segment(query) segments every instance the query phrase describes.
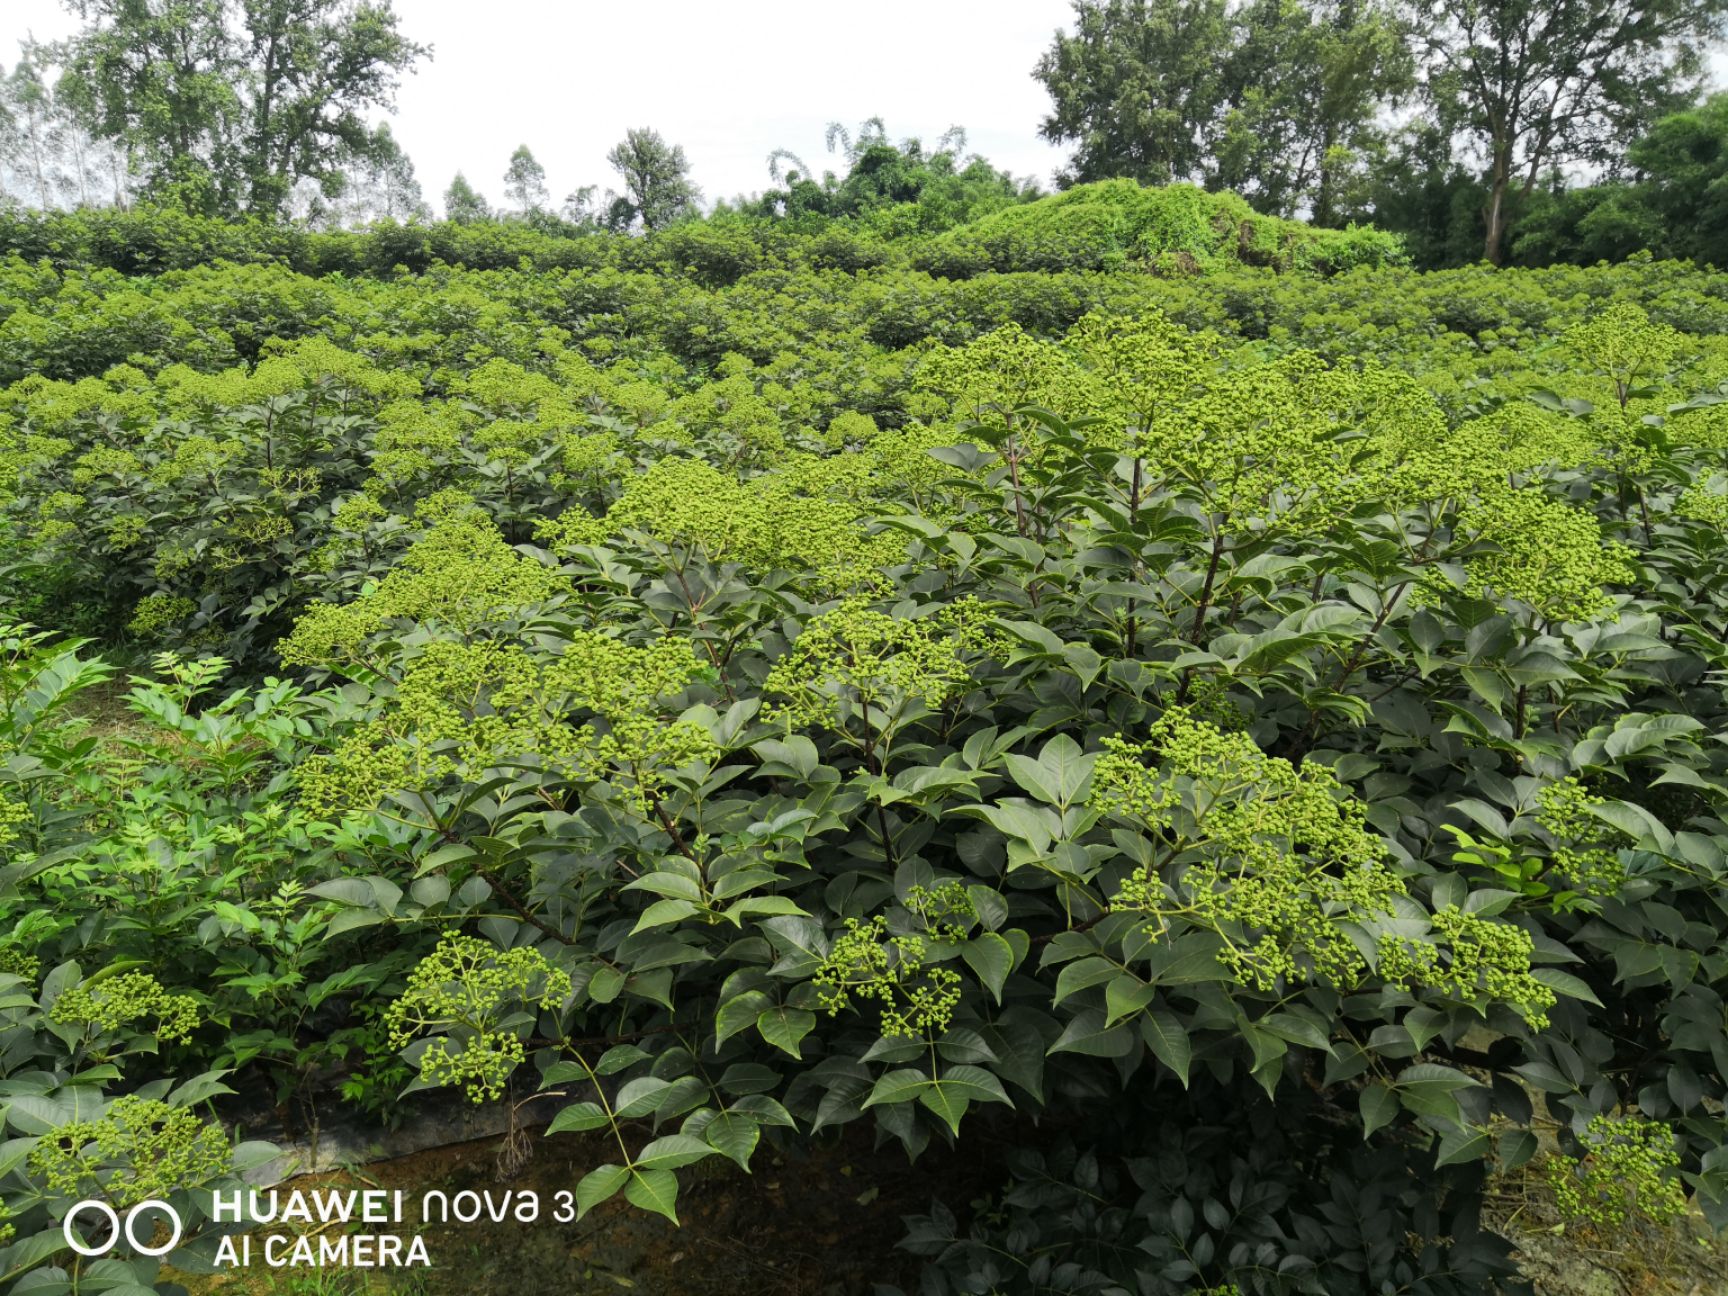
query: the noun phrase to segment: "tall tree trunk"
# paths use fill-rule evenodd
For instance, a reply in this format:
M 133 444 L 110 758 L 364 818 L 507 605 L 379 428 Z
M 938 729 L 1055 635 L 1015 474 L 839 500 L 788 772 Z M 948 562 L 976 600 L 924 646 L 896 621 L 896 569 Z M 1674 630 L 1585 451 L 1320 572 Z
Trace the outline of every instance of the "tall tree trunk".
M 43 135 L 46 129 L 46 121 L 32 109 L 28 122 L 29 138 L 29 157 L 40 208 L 45 212 L 52 207 L 48 185 L 47 172 L 43 156 Z
M 1328 119 L 1322 129 L 1317 189 L 1312 215 L 1312 224 L 1321 227 L 1331 227 L 1334 223 L 1333 209 L 1335 201 L 1332 151 L 1336 142 L 1336 125 Z
M 83 208 L 91 206 L 89 179 L 89 171 L 85 138 L 80 135 L 75 125 L 68 125 L 67 132 L 68 148 L 74 167 L 74 172 L 78 195 L 78 207 Z
M 1489 263 L 1497 267 L 1502 265 L 1504 260 L 1504 236 L 1508 218 L 1507 206 L 1510 194 L 1510 144 L 1497 144 L 1494 149 L 1490 180 L 1490 195 L 1485 214 L 1486 226 L 1484 256 Z
M 270 34 L 264 56 L 264 77 L 255 126 L 255 139 L 249 179 L 249 205 L 254 212 L 267 205 L 276 210 L 280 206 L 280 196 L 276 186 L 266 179 L 271 176 L 271 161 L 270 144 L 274 104 L 278 78 L 277 51 L 279 33 L 273 30 Z

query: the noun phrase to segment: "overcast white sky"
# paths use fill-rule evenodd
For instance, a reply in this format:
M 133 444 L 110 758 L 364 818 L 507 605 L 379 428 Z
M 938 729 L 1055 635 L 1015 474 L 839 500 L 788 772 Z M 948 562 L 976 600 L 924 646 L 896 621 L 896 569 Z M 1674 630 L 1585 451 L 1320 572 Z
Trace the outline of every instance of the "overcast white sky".
M 1047 182 L 1064 155 L 1036 135 L 1050 101 L 1030 70 L 1072 11 L 1068 0 L 884 0 L 842 6 L 830 0 L 639 0 L 633 4 L 585 0 L 396 0 L 404 32 L 435 49 L 403 83 L 391 127 L 414 162 L 427 198 L 435 203 L 458 169 L 495 203 L 502 198 L 502 175 L 515 145 L 526 143 L 545 168 L 554 202 L 580 184 L 615 185 L 604 155 L 629 127 L 651 126 L 684 148 L 708 200 L 767 188 L 766 156 L 776 147 L 791 148 L 819 171 L 839 162 L 824 152 L 824 125 L 882 115 L 893 139 L 915 134 L 929 142 L 953 124 L 967 128 L 970 147 L 1000 167 Z M 70 34 L 78 25 L 57 0 L 0 0 L 0 62 L 9 67 L 27 30 L 46 41 Z

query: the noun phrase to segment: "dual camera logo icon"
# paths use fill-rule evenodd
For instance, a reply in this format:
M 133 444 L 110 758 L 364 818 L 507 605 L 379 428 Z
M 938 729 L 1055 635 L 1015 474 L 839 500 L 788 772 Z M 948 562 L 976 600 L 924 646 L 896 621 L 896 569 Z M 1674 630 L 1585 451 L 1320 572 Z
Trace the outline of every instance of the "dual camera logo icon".
M 162 1200 L 152 1199 L 138 1203 L 127 1211 L 123 1220 L 117 1211 L 106 1202 L 98 1199 L 86 1199 L 72 1206 L 63 1220 L 63 1235 L 67 1244 L 80 1255 L 94 1257 L 105 1255 L 116 1248 L 122 1236 L 136 1254 L 153 1257 L 165 1255 L 179 1243 L 183 1232 L 183 1222 L 175 1209 Z M 88 1245 L 73 1229 L 78 1216 L 87 1213 L 103 1216 L 108 1221 L 109 1231 L 106 1241 L 94 1246 Z M 158 1246 L 150 1245 L 155 1235 L 155 1219 L 149 1219 L 149 1231 L 141 1242 L 138 1236 L 139 1225 L 153 1209 L 165 1215 L 171 1226 L 171 1236 L 166 1243 Z

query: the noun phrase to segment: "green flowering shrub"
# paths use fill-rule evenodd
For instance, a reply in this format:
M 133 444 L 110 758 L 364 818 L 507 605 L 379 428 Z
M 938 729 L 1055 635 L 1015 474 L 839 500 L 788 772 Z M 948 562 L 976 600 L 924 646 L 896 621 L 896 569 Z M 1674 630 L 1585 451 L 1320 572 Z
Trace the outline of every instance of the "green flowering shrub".
M 1625 869 L 1618 848 L 1626 842 L 1628 833 L 1597 815 L 1610 807 L 1609 799 L 1589 793 L 1574 775 L 1545 786 L 1539 794 L 1538 825 L 1556 840 L 1551 858 L 1552 868 L 1566 882 L 1584 893 L 1616 894 L 1627 879 Z
M 1579 1141 L 1579 1156 L 1561 1154 L 1550 1157 L 1544 1167 L 1563 1221 L 1603 1228 L 1622 1227 L 1635 1214 L 1665 1225 L 1685 1214 L 1686 1200 L 1677 1179 L 1678 1165 L 1672 1132 L 1661 1123 L 1640 1118 L 1616 1119 L 1600 1114 L 1592 1118 Z
M 628 484 L 602 520 L 606 536 L 621 528 L 633 528 L 664 544 L 695 551 L 710 562 L 736 561 L 759 573 L 782 569 L 820 572 L 841 586 L 856 581 L 897 557 L 893 536 L 874 538 L 865 533 L 858 505 L 819 487 L 806 493 L 791 473 L 771 472 L 740 482 L 697 460 L 668 456 Z
M 98 1191 L 120 1209 L 165 1196 L 177 1189 L 198 1186 L 225 1175 L 231 1167 L 231 1146 L 220 1130 L 187 1111 L 160 1101 L 129 1095 L 116 1099 L 100 1119 L 69 1122 L 46 1131 L 29 1154 L 29 1167 L 53 1193 L 73 1200 Z
M 926 1039 L 943 1035 L 960 998 L 960 974 L 940 967 L 926 969 L 926 940 L 911 934 L 888 937 L 886 919 L 879 914 L 867 924 L 848 919 L 846 931 L 838 936 L 812 982 L 818 987 L 818 1001 L 831 1016 L 853 1006 L 856 1000 L 874 999 L 881 1003 L 881 1030 L 884 1038 Z
M 235 1144 L 220 1124 L 192 1110 L 234 1090 L 221 1083 L 224 1070 L 205 1072 L 178 1083 L 171 1075 L 150 1079 L 152 1060 L 162 1045 L 191 1023 L 172 1019 L 181 1006 L 148 977 L 124 985 L 118 976 L 81 984 L 78 965 L 64 962 L 46 972 L 37 991 L 11 973 L 0 974 L 0 1032 L 6 1046 L 0 1088 L 8 1099 L 4 1118 L 15 1155 L 0 1179 L 7 1207 L 0 1215 L 0 1278 L 46 1285 L 66 1272 L 54 1263 L 70 1258 L 61 1221 L 74 1202 L 94 1197 L 121 1212 L 151 1200 L 169 1202 L 182 1222 L 181 1246 L 208 1255 L 226 1228 L 212 1225 L 204 1188 L 239 1186 L 238 1174 L 272 1159 L 278 1151 L 268 1144 Z M 120 1238 L 117 1259 L 146 1281 L 158 1271 L 159 1259 L 132 1254 L 131 1244 Z M 133 1092 L 110 1093 L 130 1079 Z
M 1362 231 L 1322 231 L 1256 213 L 1238 195 L 1207 193 L 1185 184 L 1149 189 L 1127 179 L 1076 186 L 1056 195 L 1007 208 L 942 235 L 914 254 L 914 262 L 951 276 L 965 276 L 991 270 L 1117 269 L 1128 263 L 1146 264 L 1169 273 L 1193 272 L 1227 262 L 1339 270 L 1358 265 L 1398 265 L 1406 259 L 1398 239 Z
M 950 603 L 927 618 L 895 617 L 872 609 L 861 599 L 850 599 L 810 620 L 788 653 L 776 662 L 761 686 L 766 696 L 779 699 L 765 713 L 769 719 L 782 718 L 790 725 L 813 726 L 846 733 L 854 715 L 865 730 L 859 744 L 872 754 L 878 740 L 889 741 L 907 712 L 938 708 L 969 683 L 973 675 L 965 654 L 988 652 L 994 639 L 983 607 L 967 602 Z
M 714 759 L 719 752 L 703 725 L 678 716 L 662 715 L 665 698 L 681 693 L 700 667 L 687 644 L 668 638 L 648 648 L 633 648 L 601 633 L 570 628 L 561 654 L 546 660 L 513 645 L 433 641 L 406 663 L 384 713 L 355 727 L 331 753 L 309 759 L 301 773 L 302 803 L 318 812 L 376 808 L 390 793 L 411 793 L 435 818 L 435 793 L 453 783 L 483 781 L 489 769 L 530 761 L 550 777 L 581 783 L 608 777 L 643 812 L 658 802 L 669 771 Z M 590 712 L 595 720 L 577 725 L 574 716 Z
M 1211 932 L 1220 940 L 1219 960 L 1244 986 L 1263 991 L 1311 981 L 1345 990 L 1361 982 L 1372 966 L 1391 985 L 1421 983 L 1481 1004 L 1502 1001 L 1535 1025 L 1543 1025 L 1556 996 L 1531 976 L 1532 940 L 1523 930 L 1444 906 L 1430 915 L 1424 938 L 1411 938 L 1409 892 L 1389 864 L 1387 847 L 1366 829 L 1363 808 L 1339 803 L 1337 782 L 1329 770 L 1266 757 L 1246 734 L 1225 734 L 1174 709 L 1153 724 L 1151 740 L 1139 750 L 1109 738 L 1094 768 L 1093 806 L 1151 832 L 1161 859 L 1185 864 L 1175 883 L 1141 865 L 1121 885 L 1110 910 L 1146 915 L 1151 921 L 1143 933 L 1156 942 L 1180 938 L 1188 928 Z M 1141 762 L 1144 752 L 1155 753 L 1161 765 L 1155 770 Z
M 482 940 L 448 935 L 410 974 L 405 992 L 390 1004 L 384 1019 L 392 1041 L 400 1049 L 425 1036 L 415 1058 L 421 1085 L 461 1084 L 472 1102 L 499 1097 L 510 1074 L 526 1056 L 517 1026 L 533 1024 L 519 1009 L 527 1005 L 557 1011 L 571 992 L 570 978 L 533 949 L 499 951 Z
M 168 993 L 153 976 L 142 972 L 130 972 L 69 988 L 57 998 L 49 1016 L 54 1022 L 83 1025 L 95 1032 L 111 1033 L 142 1019 L 153 1020 L 155 1035 L 164 1041 L 187 1041 L 198 1024 L 197 1001 L 190 996 Z
M 1592 621 L 1611 614 L 1614 602 L 1608 587 L 1631 584 L 1636 575 L 1629 546 L 1604 539 L 1597 519 L 1536 492 L 1514 491 L 1482 499 L 1463 512 L 1459 523 L 1493 551 L 1466 560 L 1467 593 L 1480 597 L 1489 593 L 1528 604 L 1541 619 L 1561 621 Z

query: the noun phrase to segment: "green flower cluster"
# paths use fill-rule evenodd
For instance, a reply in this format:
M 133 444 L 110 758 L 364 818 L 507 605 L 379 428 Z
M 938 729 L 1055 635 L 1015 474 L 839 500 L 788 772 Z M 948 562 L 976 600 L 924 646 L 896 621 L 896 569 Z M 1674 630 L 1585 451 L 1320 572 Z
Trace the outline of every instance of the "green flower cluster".
M 1695 447 L 1717 451 L 1728 451 L 1728 402 L 1719 402 L 1695 409 L 1674 414 L 1666 421 L 1665 429 L 1675 442 Z
M 1535 942 L 1523 928 L 1464 912 L 1455 906 L 1443 906 L 1430 915 L 1431 932 L 1445 943 L 1390 933 L 1380 935 L 1378 950 L 1378 973 L 1387 984 L 1402 990 L 1419 983 L 1480 1007 L 1488 1003 L 1507 1003 L 1537 1030 L 1548 1026 L 1548 1011 L 1557 1000 L 1553 991 L 1535 979 L 1530 969 Z
M 699 433 L 708 436 L 741 458 L 759 459 L 785 450 L 786 441 L 782 426 L 794 397 L 789 389 L 773 381 L 759 385 L 746 371 L 750 362 L 734 354 L 723 361 L 718 376 L 667 404 L 665 422 L 656 426 L 656 431 L 671 434 L 685 444 L 692 444 Z
M 1531 976 L 1532 938 L 1520 928 L 1445 907 L 1430 916 L 1430 935 L 1422 940 L 1386 931 L 1386 920 L 1409 910 L 1412 902 L 1383 842 L 1367 828 L 1364 807 L 1341 799 L 1337 778 L 1326 766 L 1267 757 L 1245 733 L 1226 733 L 1178 709 L 1164 713 L 1142 745 L 1108 738 L 1093 770 L 1092 807 L 1140 826 L 1162 842 L 1170 876 L 1142 864 L 1123 881 L 1111 901 L 1112 910 L 1146 914 L 1151 932 L 1161 936 L 1176 922 L 1215 931 L 1224 942 L 1220 960 L 1241 983 L 1268 992 L 1284 981 L 1312 981 L 1348 991 L 1374 971 L 1394 986 L 1417 982 L 1462 998 L 1508 1003 L 1535 1024 L 1543 1021 L 1555 995 Z M 1377 957 L 1371 961 L 1354 937 L 1361 931 L 1379 932 Z
M 468 421 L 461 410 L 447 403 L 425 403 L 415 400 L 402 400 L 390 403 L 379 412 L 370 465 L 372 474 L 364 486 L 367 492 L 381 497 L 437 476 L 458 457 Z
M 938 346 L 930 351 L 917 370 L 916 386 L 949 398 L 963 416 L 980 419 L 1030 405 L 1058 411 L 1068 418 L 1105 411 L 1110 407 L 1104 383 L 1087 372 L 1074 357 L 1027 334 L 1017 323 L 1010 322 L 959 347 Z
M 384 712 L 345 735 L 332 752 L 310 758 L 300 770 L 301 804 L 316 815 L 374 807 L 393 791 L 429 791 L 450 780 L 476 781 L 502 763 L 531 756 L 565 777 L 579 780 L 597 777 L 598 763 L 592 752 L 593 733 L 568 723 L 546 685 L 544 667 L 518 645 L 433 641 L 409 661 Z
M 935 709 L 964 689 L 972 677 L 966 653 L 994 655 L 1003 647 L 986 610 L 974 599 L 960 599 L 924 617 L 897 616 L 871 609 L 863 598 L 852 598 L 807 622 L 788 652 L 773 665 L 763 686 L 764 693 L 789 699 L 765 710 L 765 717 L 840 731 L 852 715 L 862 712 L 881 720 L 898 715 L 910 700 Z
M 551 478 L 553 486 L 561 490 L 595 488 L 622 475 L 626 464 L 619 437 L 613 432 L 602 430 L 565 432 L 559 439 L 561 470 Z
M 1678 1175 L 1679 1161 L 1674 1134 L 1663 1122 L 1636 1117 L 1596 1116 L 1590 1120 L 1583 1138 L 1584 1152 L 1578 1159 L 1560 1153 L 1546 1160 L 1546 1176 L 1563 1220 L 1608 1229 L 1622 1228 L 1636 1215 L 1666 1226 L 1686 1212 L 1686 1197 Z
M 1680 516 L 1703 523 L 1713 528 L 1728 528 L 1728 491 L 1714 488 L 1717 480 L 1694 484 L 1681 493 L 1675 504 L 1675 511 Z M 1723 409 L 1728 411 L 1728 405 L 1723 405 Z
M 159 486 L 194 481 L 217 486 L 230 466 L 246 458 L 247 447 L 244 441 L 233 437 L 219 438 L 195 433 L 174 444 L 172 453 L 162 459 L 150 472 L 151 479 Z
M 1360 441 L 1345 436 L 1359 421 L 1355 377 L 1330 370 L 1312 353 L 1294 352 L 1273 361 L 1220 375 L 1205 392 L 1182 407 L 1181 416 L 1159 422 L 1141 439 L 1157 476 L 1201 492 L 1210 510 L 1230 517 L 1238 531 L 1252 524 L 1296 526 L 1339 515 L 1370 489 L 1353 466 Z
M 196 611 L 196 604 L 189 598 L 163 594 L 152 594 L 141 599 L 135 607 L 134 614 L 127 626 L 129 632 L 140 637 L 154 637 L 165 629 L 181 624 Z
M 957 942 L 965 940 L 972 926 L 977 920 L 976 908 L 963 883 L 951 878 L 931 888 L 916 884 L 908 888 L 905 901 L 906 908 L 920 919 L 928 934 L 938 941 Z
M 153 1017 L 158 1021 L 155 1033 L 161 1040 L 187 1042 L 199 1022 L 197 999 L 190 995 L 169 993 L 151 974 L 135 971 L 69 988 L 56 999 L 49 1015 L 55 1022 L 95 1026 L 100 1032 L 110 1032 L 142 1019 Z
M 578 707 L 593 712 L 606 726 L 593 745 L 594 760 L 628 782 L 627 795 L 640 813 L 647 813 L 660 794 L 669 773 L 685 766 L 712 763 L 721 751 L 706 727 L 691 719 L 666 717 L 666 700 L 685 692 L 703 668 L 690 643 L 669 636 L 641 649 L 596 631 L 572 631 L 566 649 L 546 670 L 547 685 Z
M 325 665 L 357 657 L 365 641 L 395 619 L 438 625 L 466 633 L 569 591 L 567 579 L 514 549 L 478 510 L 463 507 L 459 500 L 439 500 L 445 511 L 433 510 L 433 524 L 374 589 L 349 604 L 314 603 L 300 618 L 290 636 L 278 647 L 283 661 L 291 665 Z
M 947 1029 L 961 998 L 961 976 L 948 968 L 927 965 L 928 946 L 924 937 L 912 934 L 890 936 L 886 917 L 878 914 L 866 922 L 849 917 L 813 978 L 820 1005 L 832 1016 L 852 1006 L 854 1000 L 876 1000 L 880 1006 L 880 1030 L 883 1038 L 933 1038 Z
M 422 388 L 417 379 L 395 367 L 381 367 L 367 356 L 343 349 L 318 332 L 291 341 L 270 339 L 256 367 L 240 366 L 209 374 L 182 364 L 166 366 L 157 377 L 153 406 L 170 418 L 197 420 L 213 412 L 236 407 L 266 406 L 285 397 L 300 397 L 313 407 L 327 401 L 334 410 L 366 399 L 384 400 L 417 396 Z M 126 372 L 124 366 L 106 375 L 111 382 Z
M 1539 794 L 1538 824 L 1557 840 L 1551 857 L 1554 869 L 1578 890 L 1591 894 L 1617 893 L 1627 877 L 1616 843 L 1627 835 L 1591 813 L 1591 808 L 1606 805 L 1608 799 L 1590 794 L 1574 776 L 1546 785 Z
M 50 1192 L 70 1198 L 98 1192 L 122 1209 L 152 1199 L 163 1199 L 175 1189 L 197 1187 L 230 1171 L 231 1146 L 219 1127 L 199 1120 L 192 1112 L 161 1101 L 130 1095 L 117 1098 L 100 1119 L 68 1122 L 54 1128 L 40 1138 L 27 1159 L 31 1171 L 46 1184 Z
M 553 379 L 496 357 L 477 368 L 460 386 L 464 407 L 479 418 L 468 439 L 472 447 L 494 463 L 511 468 L 522 468 L 546 446 L 555 444 L 577 424 L 587 422 Z
M 142 472 L 142 463 L 134 453 L 111 446 L 98 446 L 76 458 L 72 475 L 73 485 L 81 489 L 88 487 L 103 477 L 112 477 L 118 485 Z
M 343 738 L 332 753 L 310 758 L 301 769 L 301 802 L 315 813 L 376 806 L 389 791 L 427 791 L 449 780 L 478 781 L 489 771 L 512 763 L 531 763 L 569 782 L 591 782 L 611 771 L 628 785 L 630 798 L 644 812 L 672 769 L 712 760 L 719 752 L 706 728 L 691 720 L 664 717 L 665 700 L 685 690 L 702 667 L 687 642 L 672 637 L 640 649 L 598 632 L 573 630 L 561 656 L 547 660 L 514 643 L 433 641 L 410 659 L 384 711 Z M 605 726 L 576 722 L 582 711 L 594 713 Z
M 1095 310 L 1080 318 L 1065 337 L 1066 346 L 1077 354 L 1103 390 L 1103 412 L 1111 428 L 1120 429 L 1136 439 L 1158 440 L 1172 435 L 1168 424 L 1188 401 L 1197 395 L 1222 343 L 1212 332 L 1194 333 L 1153 308 L 1135 316 L 1118 316 Z
M 34 538 L 45 544 L 75 535 L 79 528 L 74 520 L 87 504 L 85 497 L 66 491 L 52 491 L 43 496 L 37 511 L 37 521 L 33 533 Z
M 933 457 L 932 450 L 953 445 L 957 438 L 954 432 L 935 425 L 910 423 L 898 429 L 885 429 L 874 434 L 859 457 L 868 461 L 872 481 L 884 497 L 905 500 L 934 514 L 942 514 L 943 484 L 960 476 L 960 470 Z
M 33 816 L 28 804 L 5 788 L 0 788 L 0 847 L 8 846 L 22 837 L 25 826 L 32 822 Z
M 773 520 L 763 500 L 732 476 L 700 460 L 671 455 L 656 462 L 646 472 L 631 480 L 606 517 L 614 529 L 636 528 L 664 542 L 700 548 L 713 561 L 758 559 L 778 551 Z
M 274 341 L 267 346 L 267 354 L 246 378 L 250 385 L 246 395 L 254 402 L 299 391 L 310 391 L 340 399 L 363 395 L 379 399 L 416 394 L 421 388 L 417 379 L 395 368 L 379 366 L 366 356 L 339 348 L 322 334 L 315 333 L 288 342 Z M 243 368 L 229 372 L 245 376 Z
M 562 555 L 579 546 L 602 544 L 612 533 L 615 526 L 604 519 L 597 518 L 579 505 L 573 505 L 556 517 L 537 519 L 534 525 L 535 540 L 553 552 Z
M 1567 418 L 1530 403 L 1509 403 L 1481 416 L 1463 421 L 1456 429 L 1436 428 L 1408 446 L 1394 476 L 1395 491 L 1390 498 L 1415 502 L 1476 495 L 1499 497 L 1510 491 L 1513 476 L 1526 476 L 1546 467 L 1577 467 L 1595 462 L 1601 455 L 1600 439 L 1587 421 Z
M 1112 901 L 1112 909 L 1145 913 L 1159 932 L 1178 919 L 1215 931 L 1224 939 L 1222 961 L 1240 981 L 1266 991 L 1283 979 L 1304 979 L 1349 988 L 1361 979 L 1369 965 L 1347 927 L 1389 914 L 1406 889 L 1388 865 L 1386 846 L 1366 828 L 1362 807 L 1339 800 L 1337 778 L 1324 766 L 1306 764 L 1299 770 L 1285 760 L 1266 756 L 1247 734 L 1225 732 L 1175 709 L 1158 719 L 1146 744 L 1110 738 L 1094 768 L 1093 807 L 1138 824 L 1166 842 L 1179 866 L 1173 886 L 1143 865 L 1124 881 Z
M 10 975 L 33 981 L 40 974 L 41 964 L 39 958 L 14 942 L 0 943 L 0 974 Z
M 371 496 L 364 493 L 356 493 L 337 500 L 332 509 L 331 518 L 333 526 L 339 530 L 355 533 L 363 532 L 372 524 L 390 516 L 384 506 Z
M 401 1050 L 420 1037 L 436 1033 L 419 1059 L 421 1077 L 432 1084 L 461 1084 L 474 1103 L 500 1096 L 505 1082 L 525 1055 L 518 1028 L 533 1021 L 520 1012 L 526 1006 L 557 1012 L 573 992 L 571 978 L 532 947 L 503 951 L 480 939 L 450 933 L 411 971 L 405 991 L 385 1010 L 384 1021 L 393 1046 Z
M 1603 538 L 1597 518 L 1530 488 L 1503 492 L 1473 502 L 1462 514 L 1458 525 L 1494 550 L 1466 560 L 1467 592 L 1476 597 L 1495 596 L 1523 601 L 1544 619 L 1562 622 L 1585 622 L 1612 617 L 1616 601 L 1605 586 L 1632 583 L 1637 576 L 1629 547 Z
M 112 426 L 142 423 L 156 417 L 156 404 L 149 392 L 150 379 L 137 368 L 120 364 L 99 377 L 87 377 L 72 382 L 52 380 L 33 373 L 5 390 L 3 402 L 40 433 L 62 433 L 89 419 Z
M 1620 301 L 1607 306 L 1592 318 L 1569 327 L 1562 336 L 1563 343 L 1587 370 L 1602 374 L 1614 382 L 1623 404 L 1633 385 L 1666 375 L 1686 352 L 1691 340 L 1671 326 L 1651 321 L 1645 309 L 1634 302 Z
M 903 542 L 894 533 L 870 537 L 862 527 L 860 503 L 824 493 L 810 494 L 797 477 L 773 472 L 742 481 L 699 460 L 668 456 L 631 480 L 604 520 L 610 534 L 624 528 L 641 531 L 665 543 L 700 549 L 712 562 L 737 561 L 759 571 L 779 569 L 827 573 L 841 585 L 896 559 L 903 551 Z

